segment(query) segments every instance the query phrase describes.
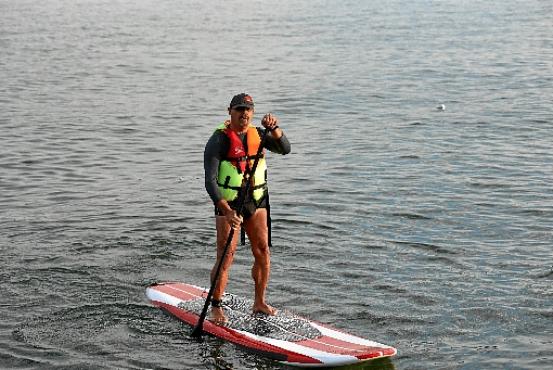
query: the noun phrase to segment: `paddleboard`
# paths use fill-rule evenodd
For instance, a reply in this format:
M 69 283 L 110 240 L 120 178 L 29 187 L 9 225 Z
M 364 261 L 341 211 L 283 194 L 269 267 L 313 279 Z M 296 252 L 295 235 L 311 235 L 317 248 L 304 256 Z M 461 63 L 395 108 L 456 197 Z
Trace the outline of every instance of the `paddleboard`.
M 249 351 L 271 358 L 289 365 L 300 366 L 318 367 L 341 366 L 374 359 L 393 356 L 397 352 L 395 348 L 356 336 L 298 316 L 284 310 L 279 310 L 275 316 L 269 316 L 262 314 L 253 314 L 251 310 L 253 301 L 226 292 L 223 298 L 223 305 L 228 321 L 224 326 L 212 324 L 207 318 L 203 325 L 204 332 L 242 347 Z M 168 312 L 189 325 L 195 326 L 202 311 L 208 291 L 203 288 L 183 283 L 171 282 L 155 284 L 147 288 L 146 294 L 152 304 Z

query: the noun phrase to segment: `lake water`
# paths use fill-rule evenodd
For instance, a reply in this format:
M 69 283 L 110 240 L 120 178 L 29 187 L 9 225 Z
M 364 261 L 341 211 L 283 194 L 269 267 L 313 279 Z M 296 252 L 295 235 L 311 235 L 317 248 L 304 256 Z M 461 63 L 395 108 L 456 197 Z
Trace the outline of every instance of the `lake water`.
M 233 94 L 246 91 L 256 99 L 256 124 L 264 112 L 276 113 L 293 146 L 290 156 L 269 156 L 273 225 L 272 274 L 268 296 L 273 305 L 398 348 L 397 357 L 359 367 L 365 369 L 544 369 L 553 367 L 553 2 L 537 0 L 297 1 L 88 0 L 0 1 L 0 363 L 2 368 L 84 369 L 287 369 L 281 364 L 264 359 L 210 337 L 200 343 L 190 338 L 190 329 L 147 303 L 144 287 L 156 281 L 176 280 L 206 286 L 213 259 L 214 223 L 210 201 L 203 186 L 203 146 L 216 126 L 227 117 L 226 108 Z M 228 290 L 248 298 L 252 293 L 250 248 L 243 246 L 237 254 Z

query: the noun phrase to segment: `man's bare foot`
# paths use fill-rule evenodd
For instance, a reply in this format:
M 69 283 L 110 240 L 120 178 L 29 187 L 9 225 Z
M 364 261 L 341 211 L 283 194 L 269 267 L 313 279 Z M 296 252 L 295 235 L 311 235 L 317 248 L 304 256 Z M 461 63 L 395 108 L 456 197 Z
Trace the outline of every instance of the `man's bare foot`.
M 253 312 L 256 313 L 263 313 L 267 315 L 272 316 L 276 315 L 276 314 L 278 310 L 270 306 L 265 303 L 261 303 L 259 304 L 254 304 L 253 308 Z
M 228 321 L 227 317 L 225 316 L 223 308 L 219 307 L 212 307 L 211 310 L 210 321 L 217 325 L 221 326 L 225 325 Z

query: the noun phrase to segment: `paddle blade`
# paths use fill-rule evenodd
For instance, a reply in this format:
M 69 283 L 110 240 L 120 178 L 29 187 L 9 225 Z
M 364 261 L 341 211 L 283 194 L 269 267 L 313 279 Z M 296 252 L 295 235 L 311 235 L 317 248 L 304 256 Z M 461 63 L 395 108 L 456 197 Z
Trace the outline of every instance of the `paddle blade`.
M 191 337 L 196 338 L 201 338 L 201 337 L 203 333 L 203 321 L 199 321 L 196 325 L 192 331 L 191 336 Z
M 211 289 L 206 298 L 204 305 L 204 306 L 197 323 L 196 324 L 191 334 L 191 336 L 195 338 L 199 338 L 202 336 L 203 332 L 203 326 L 211 300 L 212 295 L 212 291 Z

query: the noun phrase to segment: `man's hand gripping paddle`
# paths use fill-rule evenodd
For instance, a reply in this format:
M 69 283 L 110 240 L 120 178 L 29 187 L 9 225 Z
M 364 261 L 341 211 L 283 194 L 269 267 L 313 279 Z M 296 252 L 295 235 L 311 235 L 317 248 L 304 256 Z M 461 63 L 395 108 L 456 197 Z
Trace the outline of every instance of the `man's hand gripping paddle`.
M 201 337 L 203 330 L 203 326 L 213 295 L 226 255 L 234 236 L 235 229 L 231 228 L 219 262 L 216 269 L 215 275 L 211 283 L 210 289 L 206 298 L 204 306 L 198 321 L 191 334 L 192 337 Z M 265 142 L 268 130 L 264 129 L 261 140 L 252 169 L 248 172 L 248 177 L 243 186 L 240 196 L 237 211 L 238 215 L 242 214 L 244 206 L 246 194 L 249 192 L 251 184 L 251 177 L 255 173 Z

